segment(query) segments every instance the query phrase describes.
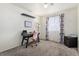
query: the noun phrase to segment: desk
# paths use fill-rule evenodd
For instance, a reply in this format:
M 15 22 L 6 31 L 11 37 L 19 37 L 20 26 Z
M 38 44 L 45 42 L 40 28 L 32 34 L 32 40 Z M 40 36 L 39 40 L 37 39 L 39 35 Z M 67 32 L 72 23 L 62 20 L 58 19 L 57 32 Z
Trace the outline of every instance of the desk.
M 26 44 L 26 48 L 27 48 L 30 36 L 31 37 L 33 37 L 33 34 L 29 33 L 23 33 L 22 37 L 23 35 L 23 38 L 21 44 L 22 46 L 25 39 L 27 41 Z

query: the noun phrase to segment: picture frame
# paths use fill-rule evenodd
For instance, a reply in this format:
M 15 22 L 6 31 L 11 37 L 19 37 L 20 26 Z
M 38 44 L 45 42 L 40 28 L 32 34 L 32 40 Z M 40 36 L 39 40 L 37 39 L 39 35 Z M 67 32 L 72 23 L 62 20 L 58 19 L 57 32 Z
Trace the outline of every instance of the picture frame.
M 24 27 L 32 28 L 32 22 L 30 21 L 24 21 Z

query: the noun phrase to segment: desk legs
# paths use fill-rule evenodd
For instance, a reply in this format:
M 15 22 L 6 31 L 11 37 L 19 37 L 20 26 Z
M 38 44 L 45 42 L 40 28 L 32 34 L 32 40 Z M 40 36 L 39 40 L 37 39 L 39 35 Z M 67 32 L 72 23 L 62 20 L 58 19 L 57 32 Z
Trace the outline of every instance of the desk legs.
M 29 40 L 29 39 L 28 37 L 26 44 L 26 48 L 27 48 Z
M 21 43 L 22 47 L 23 45 L 24 40 L 26 40 L 26 48 L 27 48 L 29 41 L 29 37 L 28 39 L 24 39 L 26 38 L 24 36 Z
M 24 36 L 21 43 L 22 47 L 23 46 L 24 38 Z

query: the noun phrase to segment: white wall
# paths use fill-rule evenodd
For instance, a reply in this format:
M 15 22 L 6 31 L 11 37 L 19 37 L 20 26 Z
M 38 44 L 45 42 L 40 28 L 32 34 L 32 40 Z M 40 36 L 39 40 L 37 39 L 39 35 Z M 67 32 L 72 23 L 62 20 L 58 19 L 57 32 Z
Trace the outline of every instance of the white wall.
M 77 7 L 75 7 L 73 8 L 67 9 L 63 11 L 58 12 L 51 15 L 47 15 L 49 16 L 58 15 L 62 13 L 64 13 L 64 31 L 65 35 L 76 34 L 77 36 Z M 40 31 L 41 35 L 40 33 L 41 39 L 47 39 L 45 37 L 46 33 L 44 32 L 46 32 L 45 27 L 46 29 L 45 23 L 46 25 L 46 21 L 45 16 L 43 18 L 42 16 L 40 20 L 41 28 L 40 26 L 41 30 Z
M 77 36 L 77 8 L 71 8 L 73 9 L 66 10 L 64 13 L 64 31 L 65 35 L 76 34 Z
M 78 18 L 77 19 L 77 29 L 78 33 L 77 31 L 78 37 L 78 52 L 79 50 L 79 6 L 78 4 L 77 14 Z
M 28 31 L 30 31 L 34 29 L 34 27 L 30 28 L 32 29 L 24 28 L 24 21 L 29 19 L 25 17 L 20 15 L 22 13 L 33 14 L 22 9 L 11 4 L 9 4 L 3 3 L 5 4 L 0 4 L 0 52 L 13 48 L 20 45 L 21 43 L 22 38 L 21 35 L 21 31 L 24 29 L 28 29 Z M 34 23 L 32 24 L 35 24 L 35 21 L 34 20 L 30 20 Z
M 40 25 L 39 32 L 40 30 L 40 37 L 41 39 L 45 39 L 46 33 L 46 29 L 45 31 L 46 27 L 46 17 L 43 17 L 41 15 L 39 20 L 41 21 L 39 21 Z

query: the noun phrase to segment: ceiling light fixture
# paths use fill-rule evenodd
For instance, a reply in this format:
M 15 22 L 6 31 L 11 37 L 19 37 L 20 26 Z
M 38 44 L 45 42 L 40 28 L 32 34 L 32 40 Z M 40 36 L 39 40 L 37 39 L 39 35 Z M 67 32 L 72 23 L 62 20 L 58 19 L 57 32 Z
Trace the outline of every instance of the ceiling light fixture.
M 54 4 L 52 3 L 44 3 L 44 8 L 46 8 L 50 5 L 51 6 Z
M 44 8 L 47 8 L 48 7 L 48 3 L 44 3 Z

